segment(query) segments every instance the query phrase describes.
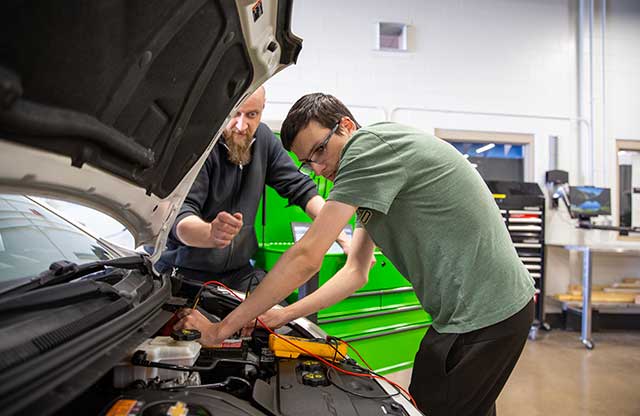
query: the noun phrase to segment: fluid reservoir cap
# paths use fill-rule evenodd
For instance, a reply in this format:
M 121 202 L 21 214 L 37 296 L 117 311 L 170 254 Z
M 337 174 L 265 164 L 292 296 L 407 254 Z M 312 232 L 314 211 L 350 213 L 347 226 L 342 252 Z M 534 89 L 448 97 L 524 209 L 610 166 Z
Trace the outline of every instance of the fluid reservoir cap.
M 317 372 L 322 370 L 322 366 L 320 362 L 319 361 L 311 360 L 305 360 L 300 363 L 302 371 L 309 372 Z
M 324 386 L 328 385 L 328 381 L 326 377 L 323 373 L 319 372 L 314 372 L 310 373 L 307 373 L 302 376 L 303 384 L 315 387 L 320 386 Z
M 200 331 L 193 329 L 181 329 L 177 330 L 173 330 L 171 334 L 171 338 L 177 341 L 193 341 L 201 338 L 201 334 Z

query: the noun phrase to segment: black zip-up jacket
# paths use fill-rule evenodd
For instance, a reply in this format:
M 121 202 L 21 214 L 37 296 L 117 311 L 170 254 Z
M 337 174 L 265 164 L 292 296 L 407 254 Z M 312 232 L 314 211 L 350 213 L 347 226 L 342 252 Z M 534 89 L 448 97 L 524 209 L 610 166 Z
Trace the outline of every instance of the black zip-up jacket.
M 258 247 L 254 226 L 258 207 L 265 183 L 273 188 L 291 204 L 299 205 L 303 210 L 311 198 L 317 194 L 315 183 L 307 176 L 300 173 L 280 142 L 266 125 L 261 123 L 256 131 L 252 148 L 252 159 L 249 164 L 241 167 L 228 161 L 227 149 L 222 137 L 217 143 L 208 157 L 183 204 L 170 233 L 166 250 L 161 257 L 162 268 L 166 270 L 168 266 L 212 273 L 222 273 L 246 266 Z M 184 245 L 177 237 L 176 226 L 180 220 L 190 215 L 195 215 L 207 222 L 212 221 L 221 210 L 231 213 L 241 212 L 243 216 L 243 225 L 241 230 L 229 246 L 220 249 L 208 248 L 197 248 Z

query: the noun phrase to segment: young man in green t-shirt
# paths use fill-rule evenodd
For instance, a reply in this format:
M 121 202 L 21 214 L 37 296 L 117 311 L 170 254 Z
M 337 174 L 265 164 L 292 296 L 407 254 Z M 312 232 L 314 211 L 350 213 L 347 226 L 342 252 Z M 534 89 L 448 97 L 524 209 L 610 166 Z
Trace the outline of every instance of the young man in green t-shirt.
M 280 301 L 320 269 L 323 256 L 355 212 L 358 220 L 346 265 L 332 279 L 309 296 L 283 309 L 270 311 L 263 316 L 267 324 L 277 327 L 293 319 L 310 314 L 342 300 L 366 283 L 373 248 L 377 245 L 413 286 L 422 306 L 433 318 L 432 328 L 427 331 L 415 359 L 410 390 L 422 411 L 431 415 L 495 415 L 495 401 L 517 361 L 524 346 L 533 317 L 534 282 L 517 256 L 492 195 L 479 175 L 455 149 L 444 141 L 413 128 L 395 123 L 378 123 L 362 129 L 349 110 L 335 97 L 318 93 L 304 96 L 294 104 L 282 126 L 281 135 L 285 148 L 293 150 L 306 168 L 333 181 L 334 185 L 327 202 L 305 236 L 283 255 L 261 284 L 246 301 L 219 324 L 211 324 L 200 314 L 185 310 L 177 327 L 194 327 L 200 329 L 205 343 L 219 342 Z

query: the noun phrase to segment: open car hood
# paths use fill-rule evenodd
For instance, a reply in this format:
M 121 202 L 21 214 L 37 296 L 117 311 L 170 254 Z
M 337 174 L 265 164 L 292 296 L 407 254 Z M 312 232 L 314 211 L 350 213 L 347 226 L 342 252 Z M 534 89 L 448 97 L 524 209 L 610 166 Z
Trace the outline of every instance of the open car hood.
M 61 4 L 44 0 L 6 0 L 0 6 L 0 191 L 49 196 L 82 203 L 109 214 L 129 228 L 138 244 L 154 243 L 158 255 L 183 200 L 232 111 L 252 92 L 278 71 L 295 62 L 301 48 L 301 41 L 290 32 L 291 0 L 265 2 L 252 0 L 167 0 L 155 1 L 137 0 L 67 1 Z

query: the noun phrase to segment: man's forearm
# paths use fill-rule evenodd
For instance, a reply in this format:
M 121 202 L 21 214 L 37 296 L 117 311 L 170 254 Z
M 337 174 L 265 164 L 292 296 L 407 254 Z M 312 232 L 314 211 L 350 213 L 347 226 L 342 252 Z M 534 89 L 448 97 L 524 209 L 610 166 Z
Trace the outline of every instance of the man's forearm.
M 191 247 L 206 248 L 212 248 L 212 243 L 210 239 L 210 231 L 211 227 L 210 224 L 204 221 L 196 215 L 190 215 L 180 220 L 176 227 L 176 233 L 181 242 L 186 245 Z

